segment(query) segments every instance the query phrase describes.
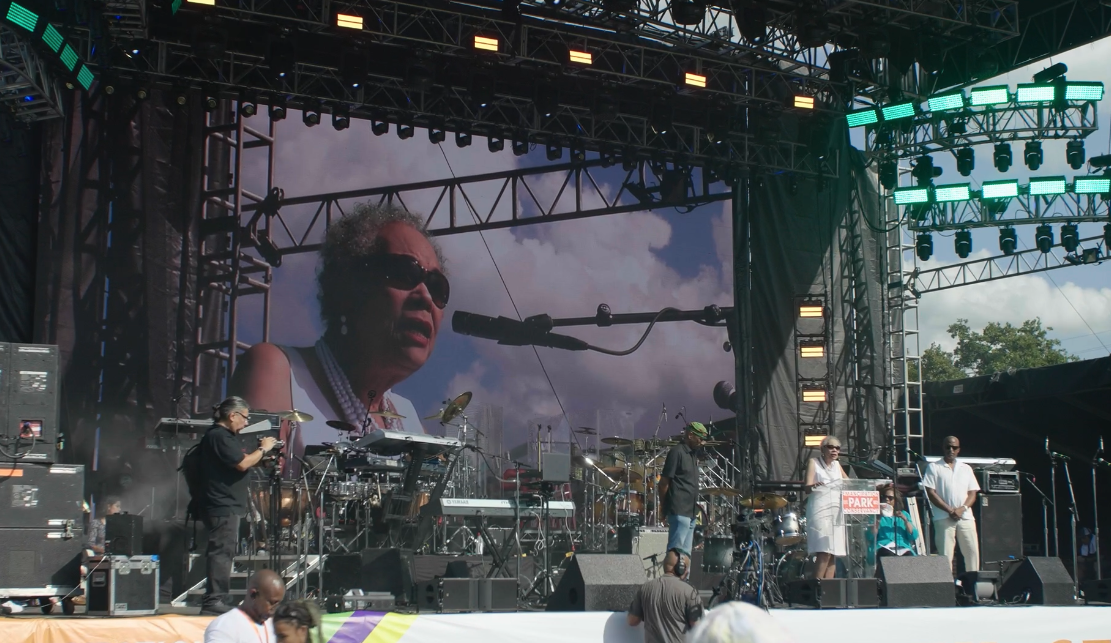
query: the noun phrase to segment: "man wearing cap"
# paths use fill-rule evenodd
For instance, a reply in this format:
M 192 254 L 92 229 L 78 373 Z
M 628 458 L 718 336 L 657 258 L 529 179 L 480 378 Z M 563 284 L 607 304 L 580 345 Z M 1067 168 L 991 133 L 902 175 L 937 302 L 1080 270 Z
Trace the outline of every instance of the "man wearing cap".
M 685 428 L 680 444 L 671 448 L 666 459 L 658 486 L 659 499 L 662 504 L 664 517 L 669 528 L 668 550 L 677 549 L 688 555 L 692 553 L 697 499 L 699 490 L 699 479 L 697 451 L 708 435 L 706 427 L 698 422 L 691 422 Z

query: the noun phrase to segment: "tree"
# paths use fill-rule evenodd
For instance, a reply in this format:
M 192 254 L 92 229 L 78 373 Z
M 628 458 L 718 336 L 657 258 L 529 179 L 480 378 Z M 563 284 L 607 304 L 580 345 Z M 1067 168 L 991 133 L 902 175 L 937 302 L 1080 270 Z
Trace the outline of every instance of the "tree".
M 968 374 L 954 363 L 953 354 L 943 350 L 940 345 L 934 343 L 921 354 L 921 361 L 924 381 L 946 381 L 967 378 Z
M 933 382 L 960 379 L 974 375 L 987 375 L 1012 369 L 1031 368 L 1059 364 L 1079 359 L 1063 349 L 1059 340 L 1049 338 L 1048 333 L 1053 327 L 1042 327 L 1040 318 L 1034 318 L 1017 327 L 1009 323 L 989 322 L 981 332 L 971 330 L 966 319 L 959 319 L 948 328 L 949 335 L 958 341 L 953 353 L 946 351 L 939 345 L 935 343 L 925 350 L 921 357 L 923 380 Z

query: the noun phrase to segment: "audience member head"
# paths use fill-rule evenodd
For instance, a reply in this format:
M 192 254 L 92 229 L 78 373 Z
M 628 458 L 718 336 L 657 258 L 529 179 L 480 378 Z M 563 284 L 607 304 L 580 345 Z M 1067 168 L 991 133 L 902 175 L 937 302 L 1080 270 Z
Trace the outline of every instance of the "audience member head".
M 253 575 L 250 579 L 247 589 L 247 597 L 242 603 L 240 608 L 257 623 L 262 623 L 272 616 L 285 595 L 285 586 L 280 576 L 272 570 L 263 569 Z
M 894 484 L 888 483 L 879 487 L 880 499 L 881 503 L 890 504 L 896 512 L 903 510 L 903 499 L 901 494 Z
M 308 643 L 310 629 L 317 628 L 318 640 L 322 640 L 322 633 L 320 629 L 321 621 L 320 613 L 315 603 L 307 600 L 300 600 L 282 603 L 273 614 L 273 622 L 278 643 Z
M 682 554 L 683 568 L 683 574 L 677 573 L 677 567 L 679 567 L 680 555 L 676 550 L 670 550 L 665 554 L 664 565 L 664 572 L 682 578 L 686 576 L 686 572 L 690 570 L 690 560 L 688 556 Z
M 114 515 L 122 512 L 122 500 L 117 496 L 107 496 L 104 500 L 101 505 L 103 508 L 100 512 L 103 516 Z
M 233 432 L 237 433 L 247 426 L 250 408 L 246 401 L 242 398 L 237 396 L 230 396 L 213 407 L 213 418 L 215 422 L 223 425 Z
M 741 601 L 733 601 L 716 607 L 705 615 L 688 635 L 687 639 L 688 643 L 794 643 L 793 637 L 775 621 L 773 617 L 762 609 Z

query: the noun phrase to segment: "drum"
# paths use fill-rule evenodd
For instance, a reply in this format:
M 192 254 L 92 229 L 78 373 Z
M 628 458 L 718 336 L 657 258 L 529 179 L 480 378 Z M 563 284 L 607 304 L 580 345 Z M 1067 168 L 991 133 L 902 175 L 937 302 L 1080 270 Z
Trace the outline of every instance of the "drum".
M 773 528 L 775 543 L 780 546 L 788 546 L 796 544 L 802 540 L 803 534 L 798 516 L 792 512 L 789 512 L 776 516 Z
M 291 482 L 283 482 L 280 494 L 277 521 L 281 527 L 289 527 L 298 522 L 303 514 L 310 506 L 309 495 L 309 490 Z M 252 492 L 252 498 L 258 511 L 266 522 L 271 522 L 271 497 L 270 488 L 266 487 Z
M 369 494 L 369 487 L 366 483 L 354 481 L 333 481 L 328 483 L 326 490 L 328 495 L 335 500 L 346 501 L 358 500 Z
M 617 509 L 619 513 L 640 514 L 644 513 L 644 507 L 645 503 L 643 494 L 632 492 L 627 493 L 621 492 L 617 497 Z
M 732 536 L 713 536 L 704 538 L 703 545 L 702 571 L 709 573 L 725 573 L 733 566 L 734 540 Z

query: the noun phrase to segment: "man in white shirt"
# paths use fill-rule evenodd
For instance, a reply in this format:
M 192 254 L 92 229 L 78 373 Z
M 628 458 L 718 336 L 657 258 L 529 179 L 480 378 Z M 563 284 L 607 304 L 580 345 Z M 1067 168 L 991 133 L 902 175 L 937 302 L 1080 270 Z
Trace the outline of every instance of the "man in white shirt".
M 277 643 L 271 616 L 284 598 L 285 586 L 280 576 L 271 570 L 265 569 L 253 575 L 248 583 L 247 596 L 239 606 L 214 619 L 207 627 L 204 634 L 204 643 Z
M 939 550 L 948 558 L 952 568 L 955 545 L 959 545 L 965 564 L 965 571 L 979 571 L 979 549 L 975 522 L 971 508 L 975 501 L 980 488 L 973 471 L 969 465 L 956 460 L 961 448 L 957 437 L 949 436 L 943 440 L 943 460 L 928 465 L 922 481 L 932 507 L 932 514 L 935 540 Z

